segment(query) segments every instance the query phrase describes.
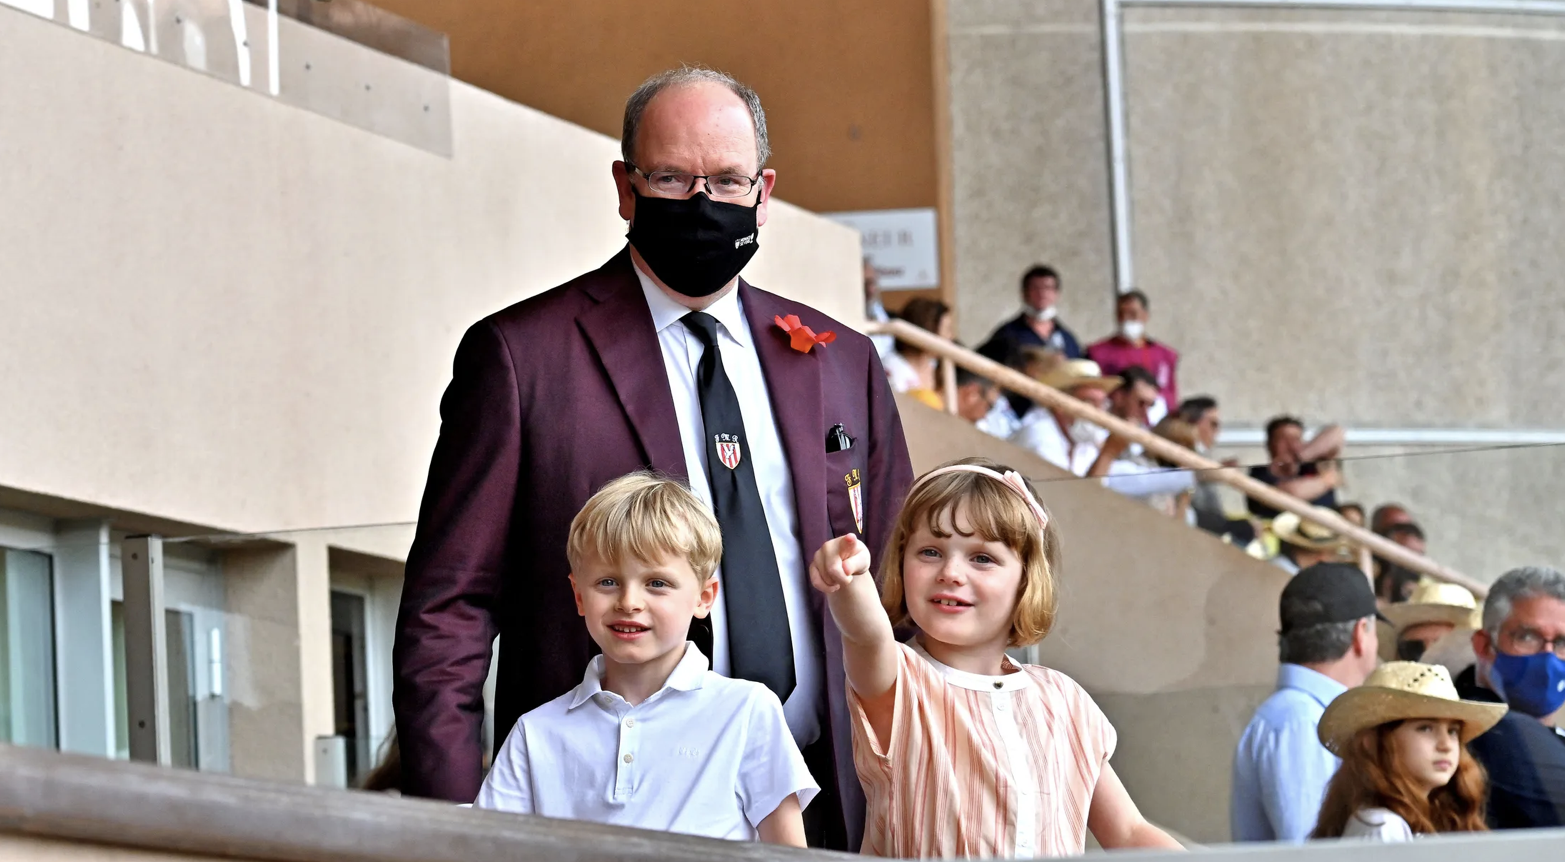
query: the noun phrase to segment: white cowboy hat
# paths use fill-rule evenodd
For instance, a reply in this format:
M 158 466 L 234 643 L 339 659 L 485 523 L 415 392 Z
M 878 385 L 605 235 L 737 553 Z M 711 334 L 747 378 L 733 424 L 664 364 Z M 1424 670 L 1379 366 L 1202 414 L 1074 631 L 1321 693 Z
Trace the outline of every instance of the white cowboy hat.
M 1397 635 L 1413 626 L 1426 623 L 1448 623 L 1456 627 L 1479 628 L 1478 620 L 1479 610 L 1473 594 L 1461 585 L 1431 581 L 1420 583 L 1406 602 L 1393 604 L 1384 609 L 1383 613 Z
M 1391 722 L 1413 719 L 1454 719 L 1462 722 L 1461 741 L 1465 744 L 1492 728 L 1508 710 L 1505 705 L 1462 700 L 1458 697 L 1447 668 L 1414 662 L 1389 662 L 1376 669 L 1362 685 L 1341 694 L 1327 707 L 1319 723 L 1318 736 L 1322 744 L 1335 754 L 1342 754 L 1359 731 Z

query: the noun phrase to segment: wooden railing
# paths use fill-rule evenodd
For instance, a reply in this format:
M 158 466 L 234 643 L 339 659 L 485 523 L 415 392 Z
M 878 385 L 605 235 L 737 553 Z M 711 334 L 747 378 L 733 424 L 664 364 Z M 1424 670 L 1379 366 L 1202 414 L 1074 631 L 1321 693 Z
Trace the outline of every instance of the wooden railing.
M 1142 447 L 1148 454 L 1187 469 L 1201 471 L 1203 480 L 1217 480 L 1268 506 L 1291 513 L 1331 531 L 1374 554 L 1418 573 L 1465 587 L 1481 599 L 1487 595 L 1487 586 L 1465 575 L 1346 520 L 1333 510 L 1318 507 L 1250 477 L 1241 468 L 1228 468 L 1197 453 L 1081 401 L 1010 368 L 905 321 L 870 323 L 865 331 L 875 334 L 887 334 L 950 363 L 985 377 L 1006 390 L 1015 392 L 1047 407 L 1087 421 Z M 954 371 L 941 374 L 948 406 L 954 403 Z
M 854 858 L 845 854 L 704 838 L 573 821 L 478 811 L 426 800 L 401 799 L 381 794 L 266 782 L 0 744 L 0 840 L 7 834 L 215 858 L 281 862 L 480 862 L 566 860 L 573 862 L 797 862 Z M 14 858 L 0 846 L 0 859 Z

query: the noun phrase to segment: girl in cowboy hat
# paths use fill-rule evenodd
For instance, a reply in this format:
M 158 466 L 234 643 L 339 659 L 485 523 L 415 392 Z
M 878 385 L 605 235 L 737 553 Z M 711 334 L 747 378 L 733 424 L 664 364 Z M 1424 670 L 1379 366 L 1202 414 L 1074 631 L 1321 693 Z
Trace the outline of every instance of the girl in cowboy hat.
M 1390 662 L 1375 670 L 1363 685 L 1339 695 L 1327 708 L 1317 728 L 1322 744 L 1343 760 L 1327 789 L 1313 838 L 1364 838 L 1383 841 L 1406 841 L 1418 835 L 1446 832 L 1485 831 L 1486 774 L 1466 749 L 1467 743 L 1494 726 L 1507 709 L 1504 705 L 1460 700 L 1446 668 L 1411 662 Z
M 1059 536 L 1027 480 L 1005 466 L 974 458 L 933 469 L 913 483 L 889 540 L 881 567 L 884 596 L 877 589 L 867 548 L 852 534 L 829 541 L 820 549 L 810 567 L 811 583 L 826 596 L 842 637 L 852 722 L 854 763 L 868 800 L 863 854 L 898 857 L 1032 857 L 1082 854 L 1088 826 L 1103 847 L 1180 847 L 1172 838 L 1143 818 L 1108 762 L 1116 743 L 1115 729 L 1081 686 L 1059 671 L 1012 661 L 1005 650 L 1035 644 L 1047 634 L 1055 619 Z M 913 626 L 920 633 L 903 644 L 895 640 L 893 626 Z

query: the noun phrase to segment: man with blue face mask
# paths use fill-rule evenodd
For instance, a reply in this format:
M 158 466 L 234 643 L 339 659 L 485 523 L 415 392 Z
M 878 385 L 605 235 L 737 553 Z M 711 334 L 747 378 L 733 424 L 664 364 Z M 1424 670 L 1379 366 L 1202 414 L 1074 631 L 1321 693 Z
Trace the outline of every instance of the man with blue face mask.
M 1483 628 L 1472 636 L 1478 663 L 1455 680 L 1462 698 L 1507 703 L 1511 710 L 1494 730 L 1469 744 L 1470 751 L 1487 770 L 1490 783 L 1488 818 L 1492 829 L 1565 826 L 1565 735 L 1553 724 L 1565 704 L 1565 573 L 1546 567 L 1522 567 L 1506 573 L 1493 584 L 1483 607 Z

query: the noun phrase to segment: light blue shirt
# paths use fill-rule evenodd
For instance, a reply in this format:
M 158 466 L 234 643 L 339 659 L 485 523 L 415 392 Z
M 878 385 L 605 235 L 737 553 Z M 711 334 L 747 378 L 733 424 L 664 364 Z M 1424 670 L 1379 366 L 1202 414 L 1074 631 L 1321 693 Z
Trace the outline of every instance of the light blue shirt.
M 1326 787 L 1341 762 L 1318 741 L 1317 728 L 1325 709 L 1346 687 L 1322 674 L 1300 665 L 1284 664 L 1279 667 L 1277 690 L 1260 706 L 1238 742 L 1232 776 L 1231 828 L 1234 841 L 1304 841 L 1315 827 Z

